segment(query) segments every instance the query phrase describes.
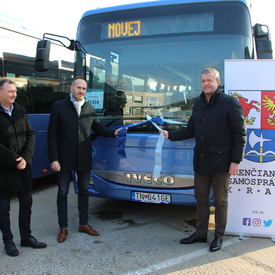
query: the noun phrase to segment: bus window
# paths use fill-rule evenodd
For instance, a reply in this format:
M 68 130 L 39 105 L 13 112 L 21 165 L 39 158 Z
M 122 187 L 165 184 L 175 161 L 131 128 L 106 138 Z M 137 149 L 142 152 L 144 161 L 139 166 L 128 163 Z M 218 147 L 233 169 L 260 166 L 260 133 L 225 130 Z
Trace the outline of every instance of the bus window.
M 35 51 L 37 43 L 40 39 L 29 30 L 12 25 L 4 21 L 1 21 L 0 34 L 1 43 L 0 60 L 0 78 L 9 78 L 16 82 L 17 94 L 16 102 L 21 105 L 27 110 L 31 124 L 35 132 L 36 140 L 34 158 L 32 165 L 32 170 L 33 178 L 39 178 L 53 173 L 48 160 L 47 143 L 47 131 L 50 107 L 53 102 L 68 95 L 70 91 L 70 83 L 74 75 L 73 54 L 62 47 L 53 43 L 51 49 L 51 55 L 48 64 L 48 70 L 39 73 L 35 69 Z

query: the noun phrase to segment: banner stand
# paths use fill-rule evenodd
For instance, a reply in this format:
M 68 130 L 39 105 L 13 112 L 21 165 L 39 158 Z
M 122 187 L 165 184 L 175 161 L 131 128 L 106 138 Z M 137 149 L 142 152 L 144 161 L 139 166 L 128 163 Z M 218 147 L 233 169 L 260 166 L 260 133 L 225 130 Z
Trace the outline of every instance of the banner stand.
M 260 237 L 271 238 L 272 242 L 275 242 L 275 142 L 275 84 L 274 80 L 275 64 L 275 60 L 247 60 L 225 60 L 225 92 L 238 100 L 244 111 L 244 116 L 247 128 L 247 141 L 245 149 L 244 158 L 240 165 L 240 170 L 238 174 L 230 177 L 228 193 L 228 220 L 225 234 L 230 235 L 238 235 L 240 240 L 245 236 Z

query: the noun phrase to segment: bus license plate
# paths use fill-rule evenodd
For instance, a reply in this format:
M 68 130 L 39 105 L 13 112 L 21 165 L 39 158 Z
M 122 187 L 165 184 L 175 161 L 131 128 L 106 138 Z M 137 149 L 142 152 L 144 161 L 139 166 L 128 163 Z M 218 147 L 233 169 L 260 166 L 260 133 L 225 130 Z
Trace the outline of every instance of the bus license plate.
M 171 202 L 171 195 L 169 194 L 148 193 L 145 192 L 132 192 L 132 201 L 146 202 L 151 203 L 159 203 L 170 204 Z

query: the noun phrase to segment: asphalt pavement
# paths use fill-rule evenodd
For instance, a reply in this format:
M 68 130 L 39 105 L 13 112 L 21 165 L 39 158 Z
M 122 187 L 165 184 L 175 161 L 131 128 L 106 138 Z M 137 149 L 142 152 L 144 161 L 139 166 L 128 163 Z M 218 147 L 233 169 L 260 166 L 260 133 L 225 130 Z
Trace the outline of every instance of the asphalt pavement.
M 154 275 L 167 274 L 171 275 L 194 274 L 248 274 L 275 274 L 275 245 L 269 238 L 255 238 L 247 237 L 242 240 L 237 236 L 226 236 L 221 250 L 213 253 L 209 252 L 209 246 L 213 238 L 213 213 L 211 216 L 208 243 L 198 243 L 190 245 L 179 245 L 179 240 L 190 235 L 194 230 L 196 215 L 195 207 L 150 204 L 94 198 L 90 198 L 90 225 L 102 234 L 97 237 L 78 232 L 77 198 L 72 187 L 69 196 L 69 232 L 67 240 L 63 243 L 58 243 L 56 239 L 59 230 L 57 222 L 56 205 L 57 188 L 52 177 L 42 184 L 37 184 L 33 194 L 34 201 L 32 219 L 32 227 L 33 235 L 39 240 L 47 243 L 48 247 L 44 249 L 36 249 L 21 247 L 18 229 L 18 202 L 16 198 L 12 198 L 11 209 L 11 218 L 14 241 L 20 253 L 18 257 L 11 257 L 5 254 L 4 246 L 0 244 L 0 275 L 16 274 L 25 275 L 31 274 L 40 275 L 70 275 L 81 274 L 104 275 L 113 274 L 124 275 L 147 274 Z

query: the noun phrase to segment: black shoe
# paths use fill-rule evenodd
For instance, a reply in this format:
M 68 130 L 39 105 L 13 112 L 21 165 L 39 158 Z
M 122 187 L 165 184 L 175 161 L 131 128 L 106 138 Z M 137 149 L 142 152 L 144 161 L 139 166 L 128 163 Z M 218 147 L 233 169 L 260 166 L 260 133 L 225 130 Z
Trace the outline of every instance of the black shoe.
M 18 256 L 19 254 L 19 252 L 12 240 L 5 242 L 5 250 L 7 254 L 7 255 L 12 256 Z
M 208 249 L 212 252 L 214 252 L 220 250 L 223 240 L 222 237 L 218 236 L 215 236 L 215 237 L 211 245 L 210 244 L 210 249 Z
M 198 242 L 201 243 L 205 243 L 207 242 L 207 238 L 205 238 L 207 237 L 203 238 L 199 236 L 195 233 L 193 233 L 190 237 L 182 239 L 180 241 L 181 244 L 190 244 Z
M 21 240 L 21 246 L 24 247 L 30 247 L 40 249 L 38 248 L 43 248 L 47 247 L 47 244 L 42 242 L 37 241 L 32 235 L 29 239 L 25 240 Z

